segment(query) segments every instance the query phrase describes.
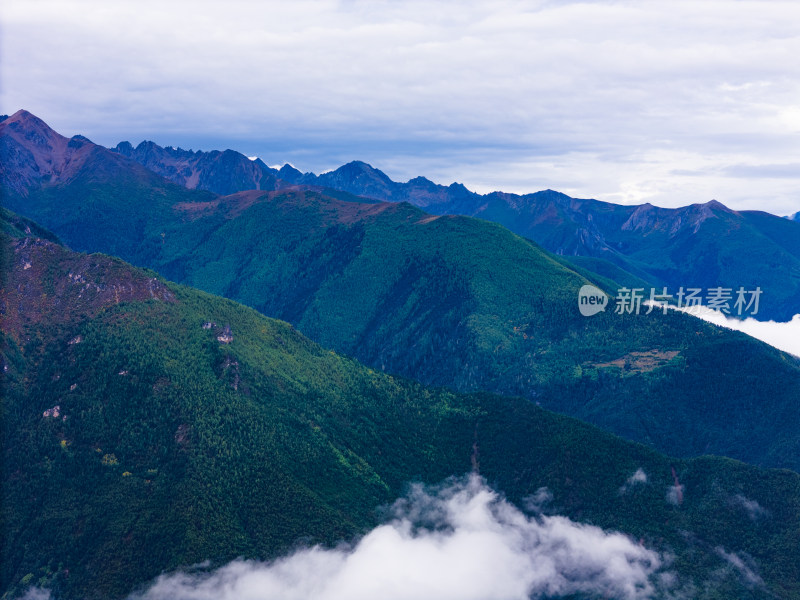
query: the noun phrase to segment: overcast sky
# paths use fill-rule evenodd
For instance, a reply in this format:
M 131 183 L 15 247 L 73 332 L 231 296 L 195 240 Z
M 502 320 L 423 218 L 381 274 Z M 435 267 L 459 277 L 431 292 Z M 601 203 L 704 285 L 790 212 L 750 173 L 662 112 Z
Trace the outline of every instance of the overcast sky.
M 445 185 L 459 180 L 472 190 L 530 192 L 551 187 L 577 197 L 593 197 L 614 202 L 676 206 L 716 199 L 736 209 L 763 209 L 783 215 L 800 210 L 800 7 L 796 1 L 707 1 L 481 2 L 316 1 L 268 2 L 5 0 L 0 7 L 0 110 L 8 114 L 25 107 L 66 135 L 81 133 L 102 144 L 151 139 L 161 144 L 204 149 L 232 148 L 275 165 L 288 161 L 302 170 L 325 171 L 353 159 L 365 160 L 399 181 L 421 174 Z

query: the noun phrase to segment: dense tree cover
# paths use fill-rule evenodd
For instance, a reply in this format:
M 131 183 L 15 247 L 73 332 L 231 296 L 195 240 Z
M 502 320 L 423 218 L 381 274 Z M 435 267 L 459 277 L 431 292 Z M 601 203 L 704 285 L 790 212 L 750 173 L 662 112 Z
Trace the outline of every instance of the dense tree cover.
M 314 340 L 381 370 L 464 391 L 485 390 L 530 398 L 549 408 L 581 418 L 673 454 L 689 456 L 708 452 L 727 455 L 759 464 L 799 469 L 800 375 L 795 360 L 751 339 L 678 314 L 618 315 L 610 309 L 587 320 L 577 312 L 577 289 L 589 279 L 612 291 L 614 283 L 582 269 L 576 271 L 529 242 L 496 225 L 463 217 L 432 218 L 407 204 L 373 205 L 338 201 L 315 193 L 241 195 L 187 212 L 136 248 L 135 259 L 179 281 L 249 304 L 265 314 L 290 321 Z M 638 352 L 652 350 L 679 352 L 678 357 L 648 372 L 596 367 Z
M 380 370 L 464 392 L 485 391 L 528 398 L 548 408 L 584 419 L 673 455 L 721 454 L 760 465 L 800 469 L 800 371 L 797 360 L 740 335 L 679 314 L 614 314 L 612 308 L 591 318 L 581 317 L 577 303 L 577 290 L 590 279 L 614 295 L 616 276 L 633 285 L 639 281 L 597 260 L 576 266 L 495 224 L 467 217 L 433 217 L 410 205 L 343 201 L 312 191 L 250 192 L 219 198 L 192 191 L 112 177 L 106 180 L 95 173 L 94 179 L 35 191 L 19 205 L 31 214 L 41 215 L 66 242 L 77 248 L 115 253 L 136 264 L 153 268 L 167 278 L 242 302 L 269 316 L 287 320 L 315 341 Z M 649 370 L 615 368 L 611 363 L 628 361 L 633 353 L 653 351 L 679 353 Z M 602 277 L 583 267 L 601 269 Z
M 118 598 L 167 569 L 209 560 L 213 566 L 239 556 L 270 558 L 301 544 L 328 544 L 360 534 L 377 522 L 376 507 L 397 497 L 409 481 L 435 482 L 471 470 L 476 447 L 481 474 L 516 503 L 545 485 L 552 491 L 555 509 L 576 519 L 625 532 L 674 557 L 671 569 L 709 598 L 800 597 L 800 475 L 789 471 L 765 470 L 723 458 L 673 459 L 570 418 L 545 411 L 527 400 L 430 388 L 376 371 L 313 343 L 287 323 L 269 319 L 237 303 L 169 283 L 151 298 L 117 302 L 114 296 L 99 296 L 65 319 L 70 294 L 62 287 L 75 280 L 75 265 L 89 264 L 93 284 L 106 291 L 124 285 L 149 290 L 152 276 L 104 256 L 82 257 L 44 245 L 28 270 L 19 259 L 22 245 L 4 236 L 4 300 L 12 289 L 25 288 L 31 302 L 4 303 L 3 380 L 2 590 L 9 597 L 34 584 L 50 589 L 60 598 Z M 750 586 L 714 549 L 751 556 L 765 586 Z M 648 483 L 625 493 L 619 491 L 638 468 L 648 473 Z M 685 489 L 681 505 L 666 501 L 674 472 Z M 754 518 L 741 504 L 742 497 L 764 511 Z M 234 340 L 223 344 L 217 337 L 228 324 Z M 56 299 L 47 290 L 63 290 Z
M 750 290 L 759 285 L 765 294 L 758 317 L 787 322 L 800 308 L 800 230 L 795 222 L 761 211 L 734 211 L 715 201 L 672 209 L 649 205 L 627 206 L 574 198 L 549 190 L 521 196 L 491 194 L 485 197 L 473 196 L 469 201 L 447 202 L 426 206 L 427 212 L 470 215 L 500 223 L 516 233 L 534 240 L 550 251 L 568 256 L 577 263 L 593 270 L 618 271 L 619 279 L 640 278 L 659 286 L 666 285 L 673 289 L 691 286 L 705 288 L 721 286 L 736 289 L 741 285 Z

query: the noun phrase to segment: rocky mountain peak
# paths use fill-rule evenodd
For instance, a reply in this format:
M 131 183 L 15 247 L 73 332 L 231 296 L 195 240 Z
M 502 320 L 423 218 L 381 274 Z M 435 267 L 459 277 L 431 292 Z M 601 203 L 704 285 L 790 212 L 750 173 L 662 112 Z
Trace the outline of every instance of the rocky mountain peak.
M 71 140 L 57 133 L 43 121 L 26 110 L 20 110 L 0 123 L 0 137 L 3 141 L 0 151 L 0 184 L 11 189 L 24 194 L 29 186 L 66 177 L 82 164 L 90 149 L 95 147 L 87 138 L 77 136 Z
M 120 154 L 129 158 L 133 155 L 134 151 L 134 147 L 129 141 L 124 141 L 117 144 L 112 150 Z

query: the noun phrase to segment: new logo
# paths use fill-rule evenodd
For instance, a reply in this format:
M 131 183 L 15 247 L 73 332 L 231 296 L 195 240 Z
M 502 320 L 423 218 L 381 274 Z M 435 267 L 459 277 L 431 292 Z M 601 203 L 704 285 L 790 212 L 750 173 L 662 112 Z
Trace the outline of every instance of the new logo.
M 608 296 L 600 289 L 592 285 L 587 284 L 580 288 L 578 296 L 578 303 L 581 314 L 586 317 L 594 315 L 601 311 L 605 311 L 608 304 Z

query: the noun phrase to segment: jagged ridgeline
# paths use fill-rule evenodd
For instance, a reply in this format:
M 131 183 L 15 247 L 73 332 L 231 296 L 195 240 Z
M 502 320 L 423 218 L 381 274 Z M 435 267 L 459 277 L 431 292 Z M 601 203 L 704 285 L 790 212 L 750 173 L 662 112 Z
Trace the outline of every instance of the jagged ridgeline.
M 552 190 L 521 195 L 501 192 L 479 195 L 456 183 L 445 187 L 419 176 L 405 183 L 392 181 L 386 174 L 364 162 L 354 161 L 322 175 L 301 172 L 286 164 L 280 171 L 232 151 L 194 152 L 163 148 L 152 142 L 143 142 L 134 149 L 129 143 L 121 143 L 113 150 L 186 187 L 228 194 L 252 189 L 273 190 L 292 184 L 313 185 L 383 201 L 406 201 L 430 213 L 474 216 L 499 223 L 575 264 L 625 281 L 648 280 L 648 285 L 667 286 L 675 290 L 681 286 L 716 287 L 761 286 L 766 298 L 760 309 L 761 318 L 787 321 L 800 310 L 800 226 L 762 211 L 734 211 L 715 201 L 672 209 L 645 204 L 636 206 L 573 198 Z
M 2 211 L 3 308 L 3 502 L 2 590 L 10 598 L 32 585 L 52 590 L 56 598 L 117 598 L 165 571 L 207 560 L 216 566 L 236 557 L 272 558 L 300 543 L 333 543 L 360 534 L 377 522 L 375 507 L 395 499 L 408 481 L 436 482 L 479 466 L 482 475 L 515 502 L 546 485 L 559 511 L 577 520 L 619 530 L 674 558 L 669 567 L 689 589 L 703 590 L 707 598 L 800 597 L 800 475 L 789 471 L 763 470 L 720 457 L 676 461 L 572 419 L 542 410 L 529 401 L 482 394 L 462 395 L 385 375 L 316 345 L 286 323 L 269 319 L 242 305 L 166 281 L 109 256 L 72 253 L 31 222 Z M 743 555 L 758 576 L 747 578 L 726 557 Z M 639 468 L 649 477 L 630 494 L 620 490 Z M 668 502 L 667 492 L 678 477 L 683 494 L 679 502 Z M 755 518 L 747 506 L 762 510 Z
M 800 470 L 800 375 L 798 360 L 750 338 L 678 314 L 616 315 L 610 310 L 587 319 L 578 313 L 577 292 L 589 280 L 612 291 L 617 283 L 569 263 L 499 225 L 468 217 L 430 215 L 408 204 L 370 201 L 319 188 L 300 187 L 275 191 L 248 191 L 226 196 L 180 187 L 126 157 L 80 138 L 64 139 L 32 115 L 20 113 L 0 123 L 6 161 L 0 166 L 8 206 L 49 227 L 74 250 L 106 252 L 153 269 L 170 279 L 242 302 L 271 317 L 285 319 L 315 341 L 377 369 L 465 392 L 485 390 L 510 396 L 517 395 L 675 455 L 721 454 L 760 465 Z M 604 269 L 605 274 L 628 284 L 631 276 L 619 269 Z M 711 207 L 704 224 L 718 223 Z

